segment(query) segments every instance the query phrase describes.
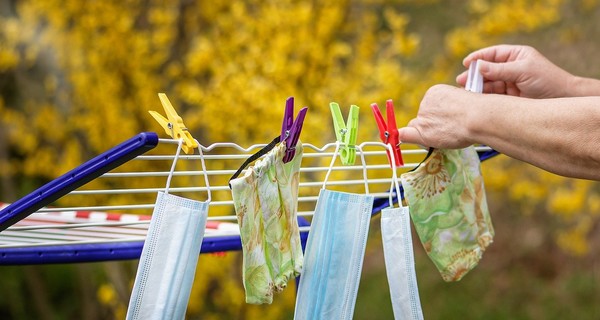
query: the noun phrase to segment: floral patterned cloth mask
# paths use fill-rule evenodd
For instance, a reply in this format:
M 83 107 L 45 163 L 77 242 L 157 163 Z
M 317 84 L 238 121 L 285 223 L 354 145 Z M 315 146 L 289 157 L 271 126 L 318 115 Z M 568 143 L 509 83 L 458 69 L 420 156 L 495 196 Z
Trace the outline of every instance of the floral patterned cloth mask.
M 427 159 L 415 170 L 400 175 L 405 197 L 410 207 L 410 213 L 414 226 L 427 253 L 438 269 L 444 281 L 457 281 L 477 265 L 487 247 L 493 240 L 494 232 L 487 205 L 483 180 L 480 170 L 480 162 L 475 150 L 472 146 L 464 149 L 454 150 L 433 150 Z
M 303 258 L 296 213 L 297 207 L 299 172 L 302 156 L 302 144 L 298 142 L 295 156 L 289 163 L 283 163 L 286 147 L 285 143 L 279 143 L 262 159 L 257 161 L 254 167 L 249 167 L 244 176 L 230 180 L 232 195 L 241 235 L 243 254 L 243 279 L 246 295 L 246 302 L 253 304 L 271 303 L 274 292 L 282 291 L 286 286 L 290 278 L 298 276 L 302 270 Z

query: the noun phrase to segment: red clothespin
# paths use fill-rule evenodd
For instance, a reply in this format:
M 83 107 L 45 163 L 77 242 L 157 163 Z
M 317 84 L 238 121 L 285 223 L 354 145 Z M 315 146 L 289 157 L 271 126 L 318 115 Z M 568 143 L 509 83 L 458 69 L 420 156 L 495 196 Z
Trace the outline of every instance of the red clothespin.
M 396 166 L 400 166 L 404 165 L 401 152 L 400 146 L 399 135 L 396 123 L 393 104 L 392 100 L 386 100 L 386 110 L 388 123 L 386 124 L 384 120 L 377 104 L 375 103 L 371 104 L 372 109 L 380 132 L 380 139 L 386 144 L 390 144 L 394 153 L 395 162 Z M 391 158 L 388 149 L 387 151 L 389 160 L 391 166 Z
M 304 119 L 308 109 L 307 107 L 302 108 L 299 112 L 297 116 L 295 122 L 293 117 L 294 109 L 294 97 L 289 97 L 286 101 L 286 105 L 284 113 L 284 117 L 282 127 L 280 141 L 285 141 L 286 145 L 286 153 L 283 159 L 283 162 L 286 163 L 290 161 L 294 158 L 295 152 L 295 147 L 299 139 L 299 136 L 302 129 Z

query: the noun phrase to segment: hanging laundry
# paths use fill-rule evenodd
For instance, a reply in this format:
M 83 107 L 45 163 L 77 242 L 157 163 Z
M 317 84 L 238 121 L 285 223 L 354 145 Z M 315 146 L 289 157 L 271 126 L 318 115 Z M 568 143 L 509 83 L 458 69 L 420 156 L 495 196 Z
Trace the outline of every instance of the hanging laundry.
M 158 194 L 142 252 L 127 312 L 126 319 L 184 319 L 192 287 L 201 245 L 205 231 L 211 194 L 204 158 L 198 143 L 189 133 L 182 120 L 164 94 L 158 94 L 168 117 L 167 119 L 156 112 L 150 112 L 171 137 L 179 139 L 178 147 L 166 183 L 165 191 Z M 202 202 L 169 194 L 170 183 L 181 151 L 193 154 L 198 147 L 208 195 L 208 199 Z
M 373 200 L 372 196 L 333 191 L 323 189 L 320 193 L 306 246 L 305 261 L 305 268 L 301 277 L 296 302 L 295 319 L 352 319 L 360 279 Z
M 389 159 L 393 174 L 389 197 L 389 207 L 381 210 L 381 228 L 384 257 L 394 316 L 395 319 L 423 320 L 423 316 L 417 284 L 410 219 L 409 207 L 402 206 L 401 201 L 398 208 L 393 208 L 392 190 L 395 190 L 396 195 L 400 195 L 400 188 L 397 175 L 397 154 L 397 145 L 395 141 L 387 143 Z M 393 119 L 393 115 L 388 115 L 388 119 Z
M 484 251 L 493 240 L 494 232 L 487 205 L 483 180 L 480 170 L 480 161 L 473 146 L 457 150 L 433 150 L 427 159 L 415 170 L 401 175 L 401 179 L 405 197 L 410 207 L 410 214 L 416 230 L 427 253 L 438 269 L 445 281 L 457 281 L 478 264 Z
M 158 192 L 158 195 L 142 251 L 134 285 L 127 312 L 126 319 L 184 319 L 194 278 L 201 245 L 205 231 L 209 205 L 211 197 L 204 159 L 200 150 L 201 161 L 208 193 L 208 199 L 204 202 L 189 199 L 169 194 L 170 183 L 180 153 L 185 142 L 181 138 L 166 184 L 165 192 Z
M 395 319 L 410 319 L 414 320 L 423 319 L 423 317 L 417 283 L 411 233 L 409 211 L 409 207 L 401 207 L 397 208 L 387 208 L 382 210 L 381 215 L 381 229 L 383 244 L 385 265 Z
M 273 292 L 278 292 L 284 289 L 290 279 L 299 275 L 302 269 L 303 258 L 296 212 L 298 199 L 299 170 L 302 158 L 302 145 L 299 141 L 295 147 L 295 155 L 292 160 L 284 164 L 287 148 L 285 142 L 279 143 L 252 167 L 247 169 L 244 176 L 230 180 L 232 195 L 241 235 L 243 255 L 243 280 L 247 303 L 255 304 L 272 303 Z
M 298 288 L 295 313 L 294 319 L 352 319 L 359 285 L 374 197 L 370 195 L 355 194 L 329 190 L 325 189 L 325 185 L 339 149 L 342 142 L 338 141 L 330 167 L 318 199 L 309 234 L 305 251 L 305 265 Z M 365 187 L 368 191 L 366 172 L 365 168 Z M 365 165 L 363 157 L 363 169 Z
M 159 192 L 150 224 L 147 237 L 143 247 L 126 319 L 184 319 L 198 260 L 200 247 L 203 238 L 208 212 L 208 202 L 201 202 L 165 193 Z

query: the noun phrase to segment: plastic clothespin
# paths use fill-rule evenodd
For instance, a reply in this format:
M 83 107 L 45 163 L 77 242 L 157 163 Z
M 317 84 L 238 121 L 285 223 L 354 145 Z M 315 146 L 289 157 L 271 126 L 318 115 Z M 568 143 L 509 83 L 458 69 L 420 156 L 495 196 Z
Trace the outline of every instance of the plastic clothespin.
M 299 138 L 302 128 L 304 119 L 308 109 L 307 107 L 302 108 L 299 112 L 297 116 L 295 122 L 293 117 L 294 113 L 294 97 L 289 97 L 286 101 L 286 105 L 284 113 L 284 117 L 282 127 L 280 141 L 286 141 L 286 154 L 284 155 L 283 162 L 286 163 L 290 161 L 294 158 L 295 154 L 295 147 L 298 142 Z
M 167 117 L 167 119 L 157 112 L 153 111 L 148 111 L 162 127 L 166 133 L 174 139 L 183 139 L 182 148 L 186 154 L 193 153 L 195 148 L 198 148 L 198 142 L 193 138 L 184 124 L 182 119 L 175 110 L 167 97 L 164 93 L 159 93 L 158 95 Z
M 387 125 L 376 103 L 372 103 L 371 105 L 380 134 L 380 137 L 383 143 L 391 145 L 394 154 L 395 164 L 396 166 L 400 166 L 404 165 L 400 147 L 399 135 L 396 123 L 393 103 L 391 99 L 386 101 Z M 391 158 L 389 150 L 387 150 L 388 158 L 391 166 Z
M 331 102 L 330 107 L 332 114 L 335 133 L 337 141 L 341 142 L 340 151 L 340 158 L 343 165 L 352 165 L 355 163 L 356 153 L 355 144 L 356 146 L 359 113 L 359 107 L 352 104 L 348 116 L 347 123 L 345 123 L 339 106 L 336 102 Z
M 471 62 L 469 66 L 467 80 L 465 87 L 466 90 L 477 93 L 483 93 L 483 77 L 479 70 L 479 59 Z

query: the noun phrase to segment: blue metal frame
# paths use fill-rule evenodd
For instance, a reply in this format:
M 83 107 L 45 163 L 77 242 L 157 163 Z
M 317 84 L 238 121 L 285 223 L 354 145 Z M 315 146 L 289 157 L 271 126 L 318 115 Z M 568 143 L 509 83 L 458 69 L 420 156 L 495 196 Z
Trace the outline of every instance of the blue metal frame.
M 152 131 L 139 134 L 90 160 L 32 192 L 0 211 L 0 232 L 26 217 L 70 192 L 105 173 L 138 156 L 154 148 L 158 143 L 158 135 Z

